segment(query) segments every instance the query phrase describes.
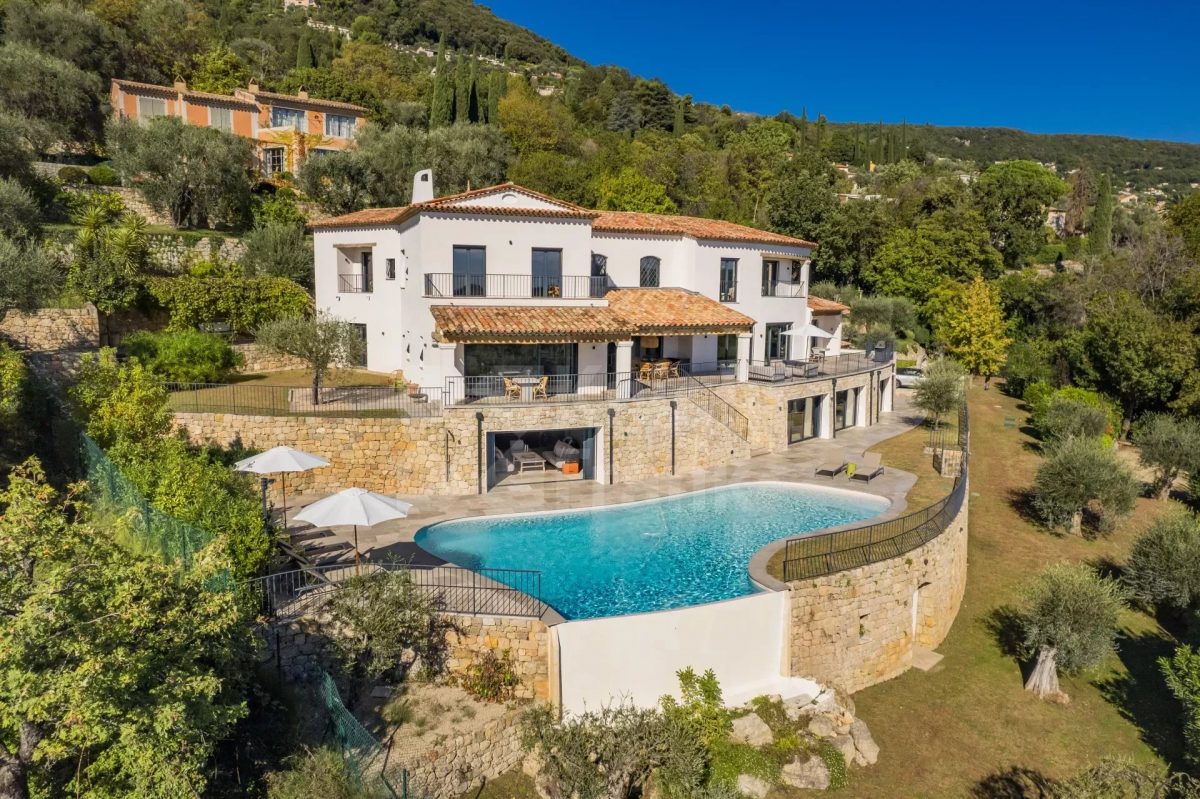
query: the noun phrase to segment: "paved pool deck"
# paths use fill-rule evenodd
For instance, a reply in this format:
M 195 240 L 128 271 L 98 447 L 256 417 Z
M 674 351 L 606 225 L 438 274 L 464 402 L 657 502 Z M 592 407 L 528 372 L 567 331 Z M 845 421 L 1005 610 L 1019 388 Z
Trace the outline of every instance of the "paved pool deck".
M 359 545 L 364 557 L 371 560 L 402 560 L 418 564 L 440 564 L 446 562 L 419 548 L 413 541 L 416 532 L 429 524 L 471 517 L 597 507 L 653 499 L 722 486 L 759 481 L 776 481 L 855 490 L 889 499 L 891 506 L 877 521 L 902 514 L 906 507 L 905 496 L 916 480 L 915 475 L 884 465 L 886 472 L 869 482 L 850 480 L 844 473 L 833 479 L 814 475 L 818 465 L 836 458 L 854 459 L 877 444 L 920 425 L 924 415 L 912 408 L 908 391 L 897 391 L 894 411 L 883 414 L 877 425 L 840 430 L 835 439 L 811 439 L 780 451 L 753 457 L 725 466 L 615 485 L 580 481 L 499 487 L 483 495 L 398 495 L 415 506 L 407 518 L 357 530 Z M 289 518 L 298 509 L 323 497 L 315 494 L 289 498 Z M 766 571 L 752 568 L 752 576 L 767 587 L 776 581 L 760 578 Z M 335 535 L 351 541 L 351 528 L 332 528 Z M 767 545 L 754 560 L 764 563 L 774 545 Z

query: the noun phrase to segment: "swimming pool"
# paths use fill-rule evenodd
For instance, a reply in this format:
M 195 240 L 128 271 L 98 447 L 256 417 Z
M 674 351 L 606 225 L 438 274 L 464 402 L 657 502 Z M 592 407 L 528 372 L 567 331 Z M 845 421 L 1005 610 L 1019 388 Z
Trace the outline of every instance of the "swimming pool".
M 889 507 L 887 499 L 855 492 L 783 483 L 748 483 L 628 504 L 568 511 L 475 518 L 434 524 L 419 531 L 414 541 L 423 549 L 463 568 L 534 569 L 542 573 L 542 598 L 568 619 L 593 618 L 668 609 L 747 595 L 756 590 L 747 572 L 749 562 L 755 551 L 774 540 L 871 518 Z

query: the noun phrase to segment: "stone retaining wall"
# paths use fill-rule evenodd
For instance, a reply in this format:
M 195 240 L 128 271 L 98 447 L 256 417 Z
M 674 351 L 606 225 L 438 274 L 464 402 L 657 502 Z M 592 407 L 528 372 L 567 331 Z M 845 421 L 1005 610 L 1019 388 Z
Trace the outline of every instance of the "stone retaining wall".
M 234 350 L 241 354 L 243 360 L 243 364 L 239 371 L 244 374 L 259 373 L 286 370 L 307 369 L 307 363 L 301 359 L 291 356 L 282 355 L 271 351 L 254 343 L 239 343 L 232 345 Z
M 517 699 L 535 699 L 545 701 L 550 699 L 549 646 L 549 628 L 539 619 L 513 617 L 446 614 L 459 628 L 447 634 L 448 653 L 447 670 L 450 676 L 464 675 L 478 657 L 488 651 L 509 652 L 520 682 L 516 689 Z M 276 666 L 285 675 L 294 680 L 309 681 L 317 679 L 322 671 L 328 671 L 335 667 L 333 640 L 339 633 L 329 613 L 318 609 L 308 615 L 265 625 L 259 629 L 261 643 L 260 660 Z
M 19 311 L 8 311 L 0 321 L 0 336 L 12 340 L 22 347 L 37 352 L 87 349 L 99 346 L 101 334 L 100 316 L 94 306 L 89 305 L 81 308 L 65 308 L 43 309 L 27 313 Z
M 408 768 L 410 790 L 424 799 L 456 799 L 482 783 L 515 769 L 522 763 L 525 754 L 521 746 L 519 721 L 524 709 L 517 708 L 507 712 L 502 718 L 489 722 L 472 734 L 455 737 L 422 752 L 405 752 L 400 755 L 400 767 Z M 398 768 L 390 765 L 387 772 L 390 783 L 398 787 L 401 781 Z
M 791 619 L 788 649 L 791 673 L 854 692 L 904 673 L 912 664 L 914 647 L 933 649 L 946 637 L 958 611 L 966 585 L 969 490 L 966 485 L 960 511 L 945 532 L 922 546 L 899 557 L 831 575 L 790 583 Z

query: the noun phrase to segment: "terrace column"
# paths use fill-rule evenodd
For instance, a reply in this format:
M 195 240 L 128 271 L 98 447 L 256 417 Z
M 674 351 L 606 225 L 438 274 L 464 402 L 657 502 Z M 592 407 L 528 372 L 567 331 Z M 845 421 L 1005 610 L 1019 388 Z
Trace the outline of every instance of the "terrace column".
M 615 363 L 615 382 L 618 399 L 629 399 L 632 395 L 632 356 L 633 340 L 616 342 Z
M 748 382 L 751 350 L 752 333 L 738 333 L 737 345 L 736 382 L 743 383 Z

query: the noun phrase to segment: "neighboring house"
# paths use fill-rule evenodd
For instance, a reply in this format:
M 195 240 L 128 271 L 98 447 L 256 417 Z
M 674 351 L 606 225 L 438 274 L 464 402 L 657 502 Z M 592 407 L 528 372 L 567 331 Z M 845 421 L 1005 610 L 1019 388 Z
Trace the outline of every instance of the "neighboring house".
M 191 125 L 217 128 L 253 140 L 262 172 L 268 176 L 284 172 L 295 172 L 309 158 L 327 152 L 347 149 L 366 115 L 366 108 L 352 104 L 309 97 L 306 91 L 291 95 L 263 91 L 254 83 L 229 95 L 193 91 L 180 79 L 170 87 L 117 79 L 113 79 L 111 89 L 111 103 L 117 118 L 140 120 L 163 116 L 176 117 Z
M 846 306 L 807 296 L 812 242 L 718 220 L 629 212 L 593 211 L 510 183 L 434 199 L 431 173 L 418 173 L 411 206 L 370 209 L 314 222 L 316 307 L 359 325 L 367 344 L 366 367 L 379 372 L 402 371 L 406 378 L 423 386 L 447 386 L 451 400 L 512 375 L 597 376 L 597 387 L 613 388 L 602 376 L 637 372 L 643 363 L 675 362 L 686 374 L 714 374 L 807 359 L 818 350 L 833 356 L 841 352 L 841 320 Z M 832 338 L 786 335 L 811 323 L 832 334 Z
M 1066 213 L 1065 209 L 1054 207 L 1047 208 L 1046 220 L 1045 224 L 1054 230 L 1057 235 L 1062 235 L 1065 228 Z

